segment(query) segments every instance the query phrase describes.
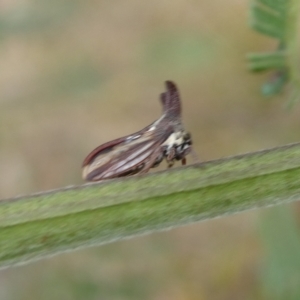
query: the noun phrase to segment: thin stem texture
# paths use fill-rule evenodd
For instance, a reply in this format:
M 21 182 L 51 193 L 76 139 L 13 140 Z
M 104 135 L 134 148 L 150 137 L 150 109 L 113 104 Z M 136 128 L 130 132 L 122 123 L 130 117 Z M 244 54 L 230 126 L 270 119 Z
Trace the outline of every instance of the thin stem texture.
M 0 267 L 9 266 L 76 248 L 102 244 L 155 231 L 164 230 L 182 225 L 250 209 L 294 201 L 300 199 L 300 143 L 272 149 L 196 164 L 167 171 L 92 184 L 71 187 L 12 199 L 0 200 Z

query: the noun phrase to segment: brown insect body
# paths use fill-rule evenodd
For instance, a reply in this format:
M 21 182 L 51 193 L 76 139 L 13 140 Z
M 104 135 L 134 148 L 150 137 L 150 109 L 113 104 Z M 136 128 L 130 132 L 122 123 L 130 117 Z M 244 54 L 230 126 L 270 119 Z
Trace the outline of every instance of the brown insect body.
M 169 167 L 174 164 L 175 160 L 181 160 L 184 165 L 186 161 L 185 156 L 190 152 L 192 143 L 190 134 L 185 131 L 181 121 L 181 106 L 179 93 L 175 84 L 170 81 L 166 81 L 166 85 L 167 91 L 161 94 L 160 98 L 163 108 L 163 115 L 156 121 L 136 133 L 110 141 L 94 149 L 85 159 L 83 163 L 83 179 L 90 181 L 96 181 L 113 178 L 146 173 L 151 168 L 158 166 L 165 157 Z

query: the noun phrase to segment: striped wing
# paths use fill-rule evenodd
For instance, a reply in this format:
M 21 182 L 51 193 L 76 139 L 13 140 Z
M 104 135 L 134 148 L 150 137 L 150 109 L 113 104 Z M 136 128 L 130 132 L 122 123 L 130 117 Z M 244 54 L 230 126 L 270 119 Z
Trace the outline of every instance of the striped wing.
M 97 148 L 88 155 L 83 164 L 83 178 L 88 181 L 96 181 L 113 178 L 137 174 L 140 173 L 146 173 L 155 163 L 162 153 L 161 144 L 169 137 L 169 132 L 167 131 L 159 135 L 153 135 L 152 131 L 147 131 L 142 134 L 129 136 L 112 141 L 102 145 Z

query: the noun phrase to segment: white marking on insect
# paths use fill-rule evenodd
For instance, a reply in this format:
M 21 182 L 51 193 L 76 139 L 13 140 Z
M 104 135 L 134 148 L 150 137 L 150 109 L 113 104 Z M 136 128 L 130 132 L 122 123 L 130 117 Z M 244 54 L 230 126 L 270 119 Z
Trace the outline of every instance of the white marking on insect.
M 152 142 L 145 145 L 145 146 L 133 153 L 126 158 L 127 162 L 128 161 L 139 155 L 150 148 L 154 145 L 154 142 Z
M 142 154 L 142 155 L 131 162 L 124 165 L 118 169 L 118 171 L 122 171 L 120 172 L 127 170 L 127 169 L 132 167 L 136 165 L 138 161 L 139 163 L 142 160 L 146 159 L 149 154 L 147 151 L 146 153 Z
M 108 156 L 100 155 L 100 157 L 99 155 L 91 165 L 92 167 L 96 167 L 98 166 L 106 163 L 110 160 Z
M 147 132 L 152 131 L 156 130 L 157 126 L 165 116 L 165 114 L 164 114 L 157 120 L 156 120 L 148 130 L 149 131 Z
M 184 141 L 183 136 L 181 132 L 176 132 L 178 133 L 172 133 L 168 138 L 162 145 L 164 146 L 168 146 L 168 150 L 174 146 L 175 144 L 180 145 L 184 143 Z
M 126 141 L 130 141 L 135 140 L 141 137 L 141 135 L 133 135 L 135 136 L 130 136 L 126 138 Z

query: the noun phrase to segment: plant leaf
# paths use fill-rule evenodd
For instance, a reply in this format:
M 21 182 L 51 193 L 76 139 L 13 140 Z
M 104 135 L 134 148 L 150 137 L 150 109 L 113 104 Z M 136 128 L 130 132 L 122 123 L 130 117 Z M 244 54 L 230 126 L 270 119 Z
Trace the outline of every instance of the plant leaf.
M 278 49 L 271 53 L 257 53 L 248 55 L 249 67 L 251 71 L 258 71 L 273 70 L 274 73 L 271 78 L 262 88 L 262 93 L 269 96 L 280 92 L 285 85 L 290 82 L 291 92 L 289 107 L 300 99 L 300 72 L 299 67 L 300 63 L 299 34 L 299 30 L 298 25 L 300 13 L 300 0 L 253 0 L 251 6 L 251 19 L 250 23 L 252 28 L 257 31 L 278 40 Z

